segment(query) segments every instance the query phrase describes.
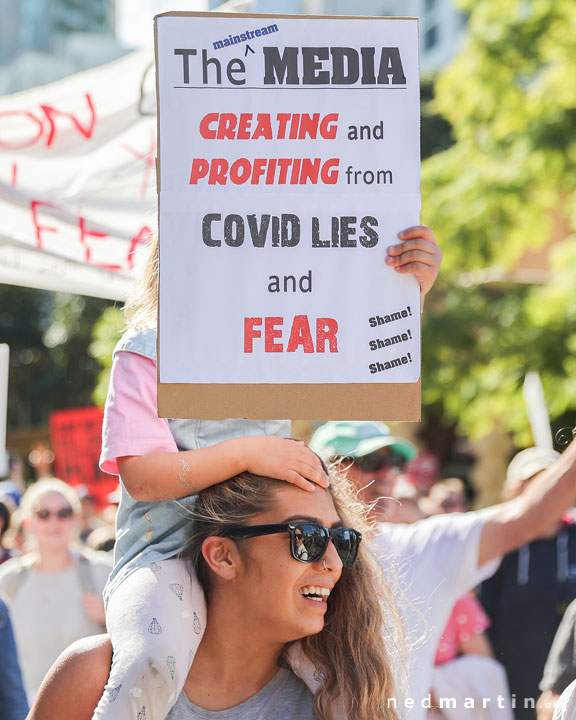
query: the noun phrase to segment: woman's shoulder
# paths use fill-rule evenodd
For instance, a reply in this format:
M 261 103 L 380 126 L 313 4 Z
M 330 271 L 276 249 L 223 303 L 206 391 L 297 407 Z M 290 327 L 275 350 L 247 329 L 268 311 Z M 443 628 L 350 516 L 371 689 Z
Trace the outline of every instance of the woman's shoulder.
M 19 575 L 29 569 L 33 566 L 36 558 L 31 552 L 26 554 L 13 557 L 3 563 L 0 567 L 0 590 L 4 582 Z
M 18 589 L 27 576 L 28 571 L 33 567 L 36 557 L 31 553 L 11 558 L 0 566 L 0 594 L 9 601 L 11 602 Z
M 72 720 L 90 720 L 104 688 L 109 672 L 112 653 L 111 645 L 107 635 L 100 635 L 79 640 L 67 648 L 54 663 L 43 682 L 27 720 L 50 720 L 57 717 L 66 717 Z

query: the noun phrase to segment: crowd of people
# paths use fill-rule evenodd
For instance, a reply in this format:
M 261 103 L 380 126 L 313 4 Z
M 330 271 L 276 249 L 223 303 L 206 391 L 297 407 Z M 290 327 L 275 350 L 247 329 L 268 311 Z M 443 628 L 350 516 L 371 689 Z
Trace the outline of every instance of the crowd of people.
M 332 421 L 318 426 L 307 445 L 291 439 L 290 421 L 159 419 L 156 402 L 156 341 L 158 246 L 153 242 L 143 284 L 127 306 L 128 328 L 115 348 L 103 427 L 101 469 L 120 478 L 114 538 L 109 529 L 110 510 L 97 519 L 91 496 L 55 479 L 40 479 L 28 488 L 10 522 L 12 542 L 0 567 L 0 588 L 7 606 L 0 606 L 4 681 L 11 705 L 1 703 L 7 720 L 29 719 L 112 720 L 254 719 L 399 720 L 549 717 L 567 719 L 571 700 L 569 658 L 574 632 L 573 611 L 566 615 L 544 673 L 545 656 L 573 592 L 570 508 L 576 503 L 576 442 L 561 455 L 537 448 L 526 449 L 510 463 L 507 500 L 490 508 L 471 512 L 462 481 L 447 478 L 431 486 L 405 471 L 417 449 L 378 422 Z M 413 273 L 424 297 L 437 277 L 441 256 L 430 230 L 420 225 L 399 234 L 399 243 L 389 250 L 389 263 L 396 271 Z M 521 650 L 525 684 L 517 684 L 517 657 L 507 649 L 527 640 L 530 651 Z M 540 637 L 531 614 L 534 593 L 538 594 Z M 535 589 L 531 579 L 543 577 L 550 583 Z M 539 710 L 537 684 L 544 674 Z
M 438 718 L 534 718 L 550 720 L 562 692 L 576 677 L 576 557 L 573 546 L 574 528 L 568 504 L 523 545 L 520 531 L 507 543 L 519 547 L 499 558 L 498 547 L 481 553 L 491 512 L 505 509 L 560 461 L 559 453 L 534 447 L 521 452 L 511 462 L 502 493 L 511 500 L 491 510 L 470 513 L 465 483 L 459 478 L 438 479 L 425 494 L 415 474 L 404 472 L 417 451 L 410 441 L 393 436 L 382 422 L 327 422 L 316 430 L 309 444 L 328 463 L 331 486 L 327 489 L 321 463 L 304 471 L 318 487 L 314 492 L 244 470 L 232 481 L 212 485 L 198 493 L 202 502 L 186 510 L 180 572 L 157 580 L 165 568 L 158 559 L 144 564 L 151 597 L 159 592 L 188 610 L 173 632 L 166 603 L 140 605 L 147 633 L 156 643 L 155 648 L 132 647 L 133 663 L 163 653 L 166 678 L 151 687 L 151 695 L 165 695 L 166 717 L 187 718 L 210 706 L 211 692 L 233 706 L 238 696 L 222 693 L 221 680 L 229 666 L 231 688 L 246 687 L 237 669 L 247 657 L 246 640 L 268 625 L 275 635 L 289 609 L 275 562 L 265 591 L 249 582 L 228 584 L 221 565 L 222 548 L 213 547 L 214 558 L 208 562 L 201 552 L 207 537 L 223 534 L 215 526 L 268 526 L 292 516 L 314 519 L 327 528 L 344 523 L 362 531 L 362 540 L 380 560 L 380 571 L 366 558 L 366 577 L 399 615 L 383 620 L 390 645 L 378 648 L 382 665 L 382 697 L 396 699 L 381 717 Z M 74 641 L 106 631 L 102 593 L 112 569 L 111 522 L 115 505 L 100 510 L 86 488 L 75 489 L 59 480 L 45 478 L 32 483 L 16 507 L 13 495 L 1 499 L 0 630 L 2 634 L 0 704 L 7 720 L 24 720 L 52 663 Z M 312 633 L 306 623 L 323 621 L 323 609 L 341 612 L 360 634 L 370 632 L 357 624 L 357 602 L 346 607 L 346 594 L 334 594 L 347 569 L 341 557 L 330 563 L 325 549 L 325 569 L 316 577 L 301 563 L 307 602 L 318 605 L 317 617 L 300 617 L 298 603 L 293 615 L 307 627 L 281 636 L 285 670 L 278 676 L 273 662 L 250 679 L 254 689 L 263 678 L 269 679 L 254 695 L 254 712 L 292 705 L 301 717 L 316 717 L 311 695 L 323 687 L 327 669 L 306 653 L 309 638 L 297 647 L 292 641 Z M 107 683 L 112 652 L 103 638 L 97 647 L 84 649 L 96 680 L 90 687 L 104 696 L 108 706 L 123 683 L 115 679 Z M 343 698 L 345 666 L 326 685 L 325 708 L 357 702 L 361 680 Z M 140 598 L 143 590 L 128 577 L 121 584 L 123 613 L 120 619 L 132 639 L 138 636 L 126 605 L 131 592 Z M 79 699 L 77 718 L 91 717 L 99 697 Z M 209 617 L 243 618 L 237 629 L 228 621 L 215 623 L 225 634 L 209 633 Z M 162 716 L 143 700 L 144 690 L 135 700 L 147 718 Z M 292 542 L 294 553 L 311 552 L 305 536 L 300 546 L 297 536 Z M 187 672 L 197 654 L 198 677 L 177 670 L 182 665 Z M 224 597 L 215 605 L 210 588 L 220 587 Z M 287 498 L 271 508 L 267 494 Z M 190 565 L 197 569 L 199 585 L 187 572 Z M 264 658 L 262 647 L 253 642 L 254 654 Z M 210 685 L 211 672 L 218 680 L 219 691 Z M 266 535 L 264 544 L 273 548 L 274 537 Z M 327 603 L 322 597 L 323 587 L 331 593 Z M 271 609 L 269 599 L 273 593 L 279 599 Z M 234 659 L 234 637 L 241 657 Z M 341 539 L 333 544 L 339 558 Z M 23 528 L 24 544 L 16 542 Z M 138 686 L 132 676 L 127 687 Z

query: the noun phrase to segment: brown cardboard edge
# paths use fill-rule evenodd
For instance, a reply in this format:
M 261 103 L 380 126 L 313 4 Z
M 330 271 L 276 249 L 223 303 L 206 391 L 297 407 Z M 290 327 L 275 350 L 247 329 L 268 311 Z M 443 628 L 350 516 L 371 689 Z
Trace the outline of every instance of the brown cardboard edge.
M 229 418 L 264 419 L 287 418 L 294 420 L 362 420 L 417 421 L 421 420 L 421 382 L 415 383 L 297 384 L 212 384 L 158 383 L 158 412 L 160 417 L 218 420 Z

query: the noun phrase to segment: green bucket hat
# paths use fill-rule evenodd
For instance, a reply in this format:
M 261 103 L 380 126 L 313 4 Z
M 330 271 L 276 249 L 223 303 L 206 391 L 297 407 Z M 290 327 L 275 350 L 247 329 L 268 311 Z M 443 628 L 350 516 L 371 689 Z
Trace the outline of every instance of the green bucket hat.
M 352 457 L 363 457 L 387 447 L 408 461 L 416 457 L 418 449 L 410 442 L 400 438 L 393 437 L 389 429 L 384 423 L 375 421 L 330 421 L 319 427 L 314 433 L 310 442 L 310 448 L 320 456 L 326 459 L 337 456 Z

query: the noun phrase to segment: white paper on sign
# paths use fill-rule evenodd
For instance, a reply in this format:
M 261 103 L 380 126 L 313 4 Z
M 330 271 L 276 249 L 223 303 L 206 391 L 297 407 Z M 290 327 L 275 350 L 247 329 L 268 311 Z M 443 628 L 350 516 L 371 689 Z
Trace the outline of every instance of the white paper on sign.
M 156 20 L 160 134 L 160 381 L 164 383 L 383 383 L 416 382 L 420 375 L 419 287 L 415 278 L 399 274 L 385 264 L 387 246 L 398 242 L 397 232 L 419 222 L 419 90 L 416 19 L 161 16 Z

